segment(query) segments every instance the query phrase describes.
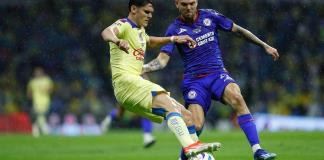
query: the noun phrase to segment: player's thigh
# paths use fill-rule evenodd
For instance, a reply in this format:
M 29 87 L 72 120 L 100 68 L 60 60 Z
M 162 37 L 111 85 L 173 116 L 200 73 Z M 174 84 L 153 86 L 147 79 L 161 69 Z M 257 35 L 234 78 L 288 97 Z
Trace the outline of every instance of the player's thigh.
M 200 84 L 202 83 L 194 83 L 192 84 L 183 86 L 183 97 L 185 101 L 185 105 L 187 109 L 189 105 L 196 104 L 197 104 L 201 106 L 203 108 L 204 112 L 207 112 L 210 106 L 211 102 L 211 95 L 210 91 L 205 88 L 205 87 Z
M 205 120 L 205 116 L 203 108 L 198 104 L 193 104 L 189 105 L 188 109 L 191 113 L 192 115 L 192 119 L 195 125 L 197 130 L 201 130 L 204 124 Z
M 114 82 L 114 92 L 117 100 L 120 105 L 127 110 L 135 113 L 150 119 L 151 120 L 155 121 L 160 123 L 163 118 L 162 116 L 156 115 L 152 113 L 152 103 L 154 95 L 153 93 L 164 92 L 166 91 L 160 86 L 149 81 L 145 80 L 139 76 L 127 76 L 119 79 Z
M 225 101 L 225 102 L 230 103 L 233 98 L 234 100 L 235 96 L 237 96 L 241 95 L 241 92 L 239 86 L 235 83 L 230 83 L 225 87 L 224 91 L 223 98 Z
M 249 113 L 249 111 L 241 93 L 240 89 L 238 85 L 234 83 L 230 83 L 225 89 L 223 98 L 225 102 L 231 105 L 238 114 L 242 114 Z
M 211 83 L 210 89 L 212 93 L 212 98 L 217 101 L 224 103 L 225 103 L 224 98 L 228 96 L 229 95 L 226 95 L 227 90 L 230 88 L 231 91 L 232 89 L 231 85 L 232 86 L 234 83 L 236 86 L 236 83 L 234 79 L 230 77 L 230 76 L 227 72 L 223 72 L 225 73 L 212 75 L 212 79 L 210 85 Z

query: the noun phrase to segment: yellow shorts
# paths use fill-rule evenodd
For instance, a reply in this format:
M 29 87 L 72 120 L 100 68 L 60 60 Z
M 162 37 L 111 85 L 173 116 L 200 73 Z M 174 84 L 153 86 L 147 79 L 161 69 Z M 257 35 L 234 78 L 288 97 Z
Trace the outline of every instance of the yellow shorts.
M 50 105 L 50 103 L 34 103 L 33 105 L 33 109 L 35 113 L 40 114 L 46 114 L 49 109 Z
M 156 115 L 152 113 L 152 103 L 153 97 L 152 92 L 167 92 L 162 87 L 156 84 L 142 78 L 142 77 L 134 75 L 123 75 L 113 79 L 113 81 L 114 93 L 118 102 L 127 110 L 135 113 L 145 117 L 155 122 L 160 123 L 163 121 L 163 117 L 161 116 Z

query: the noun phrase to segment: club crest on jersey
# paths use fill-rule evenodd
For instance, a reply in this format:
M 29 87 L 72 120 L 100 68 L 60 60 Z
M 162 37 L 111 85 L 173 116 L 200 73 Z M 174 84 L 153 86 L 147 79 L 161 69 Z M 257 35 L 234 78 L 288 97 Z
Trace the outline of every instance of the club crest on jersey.
M 188 97 L 189 99 L 193 99 L 196 98 L 197 94 L 196 91 L 192 90 L 188 92 Z
M 204 25 L 206 26 L 210 26 L 211 24 L 211 20 L 209 18 L 205 18 L 203 21 Z
M 187 29 L 181 28 L 180 27 L 180 31 L 177 33 L 180 34 L 187 31 Z

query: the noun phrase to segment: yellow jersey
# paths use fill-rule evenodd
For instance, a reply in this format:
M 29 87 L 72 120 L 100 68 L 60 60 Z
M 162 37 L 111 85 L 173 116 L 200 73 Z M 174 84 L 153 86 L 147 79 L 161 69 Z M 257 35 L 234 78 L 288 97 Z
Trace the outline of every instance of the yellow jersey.
M 120 19 L 113 24 L 114 28 L 118 28 L 119 34 L 116 36 L 120 39 L 127 40 L 129 45 L 128 53 L 118 48 L 117 44 L 110 42 L 110 60 L 112 75 L 113 80 L 120 75 L 125 74 L 140 75 L 142 71 L 142 67 L 144 62 L 144 56 L 146 49 L 146 44 L 149 40 L 149 36 L 145 33 L 145 29 L 143 27 L 139 28 L 131 21 L 127 18 L 123 19 Z
M 37 77 L 32 79 L 29 83 L 28 85 L 28 89 L 31 91 L 33 104 L 37 109 L 44 110 L 50 105 L 50 92 L 53 86 L 53 83 L 49 76 L 42 76 L 41 77 Z

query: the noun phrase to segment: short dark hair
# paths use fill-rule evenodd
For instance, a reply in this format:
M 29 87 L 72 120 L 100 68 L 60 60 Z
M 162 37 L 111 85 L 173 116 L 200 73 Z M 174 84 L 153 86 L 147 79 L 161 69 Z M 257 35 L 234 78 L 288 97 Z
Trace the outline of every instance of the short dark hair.
M 128 8 L 130 12 L 131 10 L 131 6 L 134 5 L 137 7 L 142 7 L 150 3 L 151 4 L 153 4 L 152 0 L 129 0 L 129 3 Z

